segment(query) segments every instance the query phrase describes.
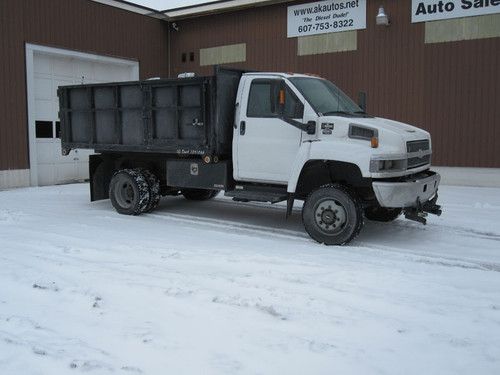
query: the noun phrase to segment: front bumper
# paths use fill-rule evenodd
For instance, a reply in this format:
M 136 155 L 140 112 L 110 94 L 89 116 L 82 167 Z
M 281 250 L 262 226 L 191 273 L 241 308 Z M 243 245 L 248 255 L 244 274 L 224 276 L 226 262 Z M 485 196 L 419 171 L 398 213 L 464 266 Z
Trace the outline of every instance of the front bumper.
M 437 172 L 427 171 L 410 177 L 405 181 L 399 182 L 377 181 L 372 181 L 372 186 L 377 200 L 381 207 L 394 208 L 405 208 L 418 207 L 420 204 L 428 201 L 436 195 L 440 181 L 440 176 Z

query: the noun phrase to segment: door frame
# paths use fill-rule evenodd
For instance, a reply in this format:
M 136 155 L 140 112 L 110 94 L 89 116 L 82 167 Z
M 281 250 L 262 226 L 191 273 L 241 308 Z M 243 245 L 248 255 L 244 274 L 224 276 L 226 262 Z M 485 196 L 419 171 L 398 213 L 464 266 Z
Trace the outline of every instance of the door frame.
M 295 99 L 302 103 L 303 107 L 303 114 L 300 120 L 302 122 L 306 109 L 307 102 L 303 97 L 301 93 L 282 76 L 263 73 L 264 74 L 254 74 L 247 76 L 241 89 L 241 93 L 238 93 L 238 100 L 239 104 L 237 108 L 237 122 L 234 137 L 233 149 L 234 177 L 236 181 L 244 181 L 282 185 L 286 185 L 289 180 L 278 180 L 274 178 L 253 178 L 243 177 L 241 173 L 241 159 L 240 155 L 242 136 L 240 130 L 242 119 L 248 124 L 250 119 L 259 120 L 276 120 L 282 122 L 284 126 L 296 129 L 298 129 L 297 148 L 299 148 L 303 137 L 303 132 L 295 126 L 286 121 L 278 115 L 274 116 L 256 117 L 248 117 L 248 107 L 252 86 L 254 82 L 259 81 L 279 82 L 278 89 L 286 88 L 290 90 Z
M 34 66 L 34 58 L 35 52 L 39 52 L 55 56 L 66 57 L 73 57 L 95 62 L 112 63 L 128 66 L 132 68 L 132 80 L 139 80 L 139 61 L 131 59 L 119 58 L 112 57 L 88 53 L 27 43 L 25 44 L 26 74 L 27 115 L 28 136 L 29 138 L 28 148 L 29 152 L 29 162 L 30 186 L 38 186 L 38 162 L 36 144 L 35 121 L 36 121 L 35 110 L 35 102 L 34 83 L 35 79 Z

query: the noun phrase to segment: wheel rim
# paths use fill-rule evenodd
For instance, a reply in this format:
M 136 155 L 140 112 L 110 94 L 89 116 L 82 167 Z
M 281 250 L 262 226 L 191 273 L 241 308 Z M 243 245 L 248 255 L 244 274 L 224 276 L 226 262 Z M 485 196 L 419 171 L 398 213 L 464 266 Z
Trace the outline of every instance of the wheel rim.
M 343 205 L 337 200 L 331 199 L 324 199 L 317 203 L 314 210 L 315 221 L 320 230 L 325 233 L 329 235 L 336 234 L 343 230 L 348 220 L 347 212 Z
M 129 208 L 133 205 L 135 197 L 135 193 L 134 188 L 131 182 L 127 178 L 121 177 L 117 180 L 115 192 L 115 197 L 119 205 L 124 208 Z

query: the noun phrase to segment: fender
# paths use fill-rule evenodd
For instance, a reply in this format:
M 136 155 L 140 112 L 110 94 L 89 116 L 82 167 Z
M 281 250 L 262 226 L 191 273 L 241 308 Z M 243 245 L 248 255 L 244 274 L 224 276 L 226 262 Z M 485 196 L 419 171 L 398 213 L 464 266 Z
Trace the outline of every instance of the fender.
M 306 163 L 311 160 L 328 160 L 344 162 L 357 165 L 360 170 L 363 177 L 370 177 L 369 167 L 370 159 L 372 153 L 369 144 L 356 144 L 352 142 L 346 143 L 344 139 L 337 140 L 327 140 L 329 141 L 318 140 L 306 141 L 302 142 L 297 155 L 294 161 L 290 177 L 287 186 L 287 192 L 292 194 L 295 193 L 298 181 L 303 168 Z

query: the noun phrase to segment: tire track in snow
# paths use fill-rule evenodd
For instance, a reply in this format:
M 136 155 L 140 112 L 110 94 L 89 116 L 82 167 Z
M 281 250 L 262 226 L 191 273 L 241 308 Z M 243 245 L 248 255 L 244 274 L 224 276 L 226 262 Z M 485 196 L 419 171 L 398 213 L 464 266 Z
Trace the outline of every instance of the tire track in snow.
M 489 231 L 481 231 L 469 228 L 453 226 L 444 224 L 439 224 L 431 223 L 426 226 L 412 226 L 411 228 L 401 223 L 395 222 L 389 223 L 389 225 L 404 229 L 409 229 L 421 231 L 425 231 L 429 229 L 438 230 L 452 231 L 456 234 L 481 239 L 485 239 L 493 241 L 500 241 L 500 234 Z M 271 210 L 282 211 L 284 215 L 287 207 L 275 204 L 273 205 L 264 203 L 248 202 L 236 202 L 223 198 L 216 199 L 217 205 L 222 204 L 233 207 L 244 206 L 252 208 L 261 208 Z M 301 214 L 301 208 L 295 207 L 292 212 Z M 370 222 L 374 225 L 387 226 L 387 223 Z M 298 233 L 298 232 L 292 231 Z
M 476 270 L 500 272 L 500 264 L 494 263 L 489 263 L 460 258 L 429 254 L 427 253 L 423 254 L 415 251 L 403 249 L 386 245 L 371 244 L 371 243 L 357 241 L 364 248 L 368 250 L 374 250 L 392 253 L 396 253 L 403 256 L 411 256 L 416 258 L 411 261 L 435 265 L 450 267 L 456 267 L 466 269 L 472 269 Z
M 244 234 L 252 233 L 257 234 L 271 235 L 274 237 L 281 237 L 295 240 L 299 238 L 304 240 L 313 241 L 304 233 L 287 229 L 265 227 L 253 224 L 249 224 L 226 220 L 207 218 L 184 214 L 167 213 L 163 214 L 152 214 L 148 214 L 148 217 L 154 217 L 160 219 L 167 219 L 194 225 L 199 225 L 201 222 L 204 226 L 220 229 L 225 232 L 229 229 L 246 232 Z
M 147 215 L 158 219 L 175 221 L 196 226 L 202 225 L 226 232 L 229 230 L 247 235 L 257 234 L 273 237 L 279 237 L 294 240 L 303 240 L 311 243 L 312 241 L 307 234 L 292 230 L 286 229 L 265 227 L 253 224 L 249 224 L 226 220 L 207 218 L 184 214 L 167 213 L 163 214 L 156 213 Z M 439 255 L 424 254 L 409 250 L 390 246 L 373 244 L 357 240 L 354 240 L 353 245 L 366 250 L 375 250 L 396 253 L 400 255 L 413 257 L 412 261 L 422 263 L 458 268 L 500 272 L 500 264 L 483 262 Z M 398 225 L 400 227 L 408 229 L 408 227 Z

